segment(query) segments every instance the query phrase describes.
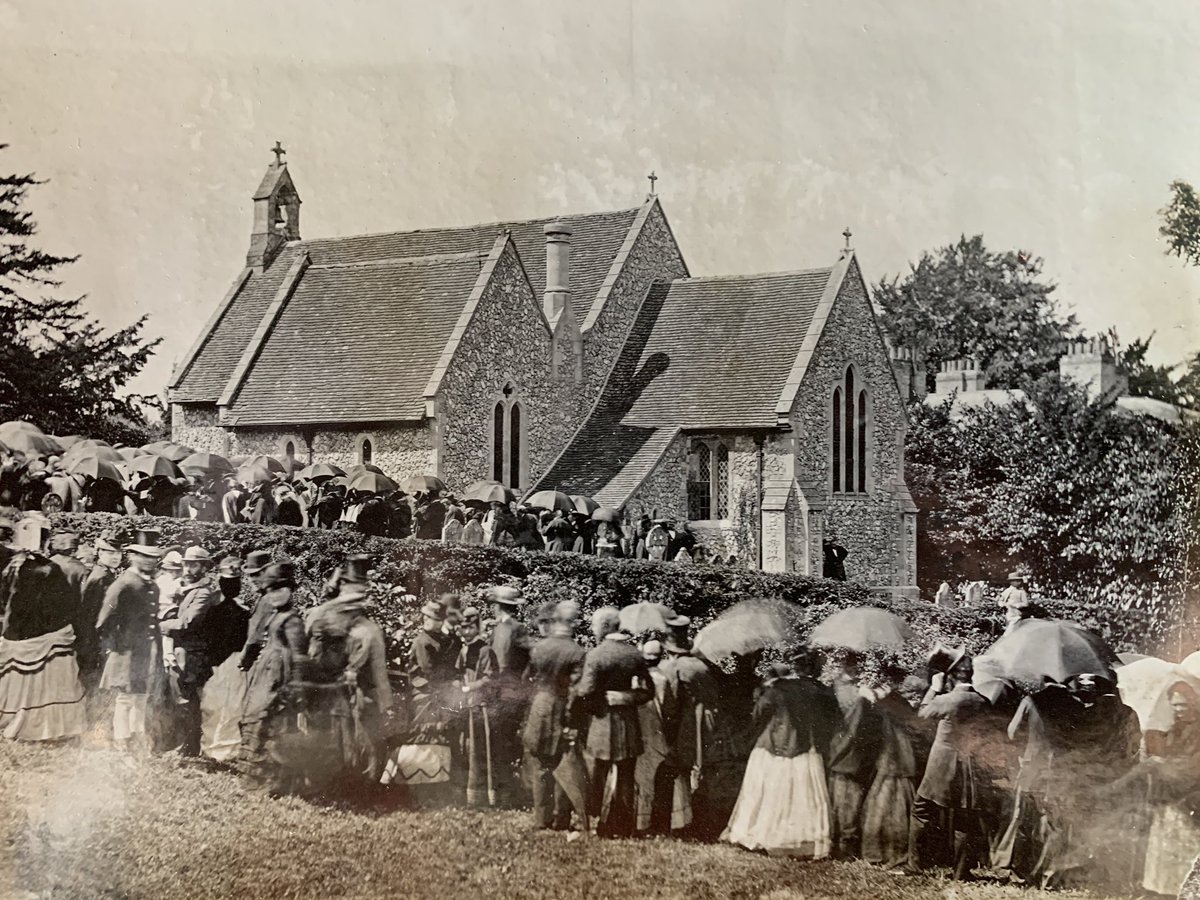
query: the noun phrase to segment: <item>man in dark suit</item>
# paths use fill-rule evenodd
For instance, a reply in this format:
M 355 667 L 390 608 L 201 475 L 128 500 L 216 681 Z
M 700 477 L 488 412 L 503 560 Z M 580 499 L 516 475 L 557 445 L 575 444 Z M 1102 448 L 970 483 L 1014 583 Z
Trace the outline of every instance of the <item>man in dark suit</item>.
M 79 545 L 79 535 L 72 531 L 60 531 L 53 534 L 50 539 L 49 548 L 51 552 L 50 558 L 62 571 L 75 594 L 82 600 L 83 585 L 90 571 L 74 555 Z
M 580 749 L 577 744 L 579 711 L 573 690 L 581 675 L 585 652 L 572 638 L 572 624 L 560 603 L 549 625 L 549 635 L 534 645 L 526 674 L 533 683 L 534 692 L 523 734 L 523 745 L 532 776 L 534 823 L 541 828 L 567 829 L 570 825 L 573 804 L 584 829 L 588 826 L 585 777 Z
M 603 607 L 593 614 L 591 627 L 599 645 L 586 654 L 577 693 L 590 714 L 587 747 L 594 760 L 591 782 L 591 813 L 599 818 L 597 832 L 600 836 L 631 837 L 636 823 L 634 801 L 636 761 L 643 749 L 637 706 L 651 699 L 654 694 L 650 673 L 642 655 L 629 641 L 628 636 L 620 631 L 619 614 L 615 608 Z M 610 770 L 616 768 L 616 785 L 606 816 L 602 811 L 605 786 Z

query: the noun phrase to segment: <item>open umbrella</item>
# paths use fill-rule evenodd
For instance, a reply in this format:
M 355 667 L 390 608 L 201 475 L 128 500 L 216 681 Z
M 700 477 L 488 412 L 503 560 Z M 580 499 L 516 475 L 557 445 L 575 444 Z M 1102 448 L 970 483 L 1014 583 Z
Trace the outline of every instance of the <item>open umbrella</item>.
M 117 462 L 124 458 L 120 452 L 108 445 L 98 441 L 84 440 L 73 445 L 63 454 L 62 461 L 68 468 L 74 461 L 88 457 L 94 457 L 111 462 Z
M 409 477 L 401 483 L 401 487 L 408 493 L 424 493 L 443 492 L 447 489 L 445 483 L 434 475 L 418 475 Z
M 367 472 L 371 472 L 382 475 L 386 474 L 381 468 L 376 465 L 367 463 L 369 464 L 360 464 L 352 466 L 345 471 L 345 475 L 352 479 L 358 475 Z
M 139 448 L 125 447 L 119 449 L 118 452 L 122 458 L 127 461 L 131 461 L 147 454 Z
M 1117 683 L 1122 701 L 1137 713 L 1143 731 L 1149 730 L 1168 731 L 1174 720 L 1174 713 L 1169 703 L 1168 696 L 1169 689 L 1181 681 L 1200 693 L 1200 680 L 1184 671 L 1179 665 L 1154 657 L 1144 657 L 1133 662 L 1120 666 L 1116 669 Z
M 11 450 L 25 454 L 26 456 L 41 457 L 62 453 L 64 448 L 53 438 L 44 434 L 33 423 L 23 422 L 7 422 L 0 426 L 0 441 Z
M 182 476 L 180 469 L 175 463 L 163 456 L 152 454 L 147 454 L 132 461 L 130 465 L 131 475 L 141 474 L 146 477 L 162 477 L 177 478 Z
M 72 474 L 86 476 L 95 479 L 104 479 L 123 484 L 126 478 L 113 462 L 93 456 L 89 456 L 76 460 L 67 470 Z
M 245 459 L 240 466 L 259 466 L 272 473 L 287 474 L 287 468 L 284 463 L 273 457 L 266 455 L 256 455 Z
M 996 682 L 1007 683 L 1025 691 L 1037 691 L 1050 682 L 1062 684 L 1074 676 L 1089 673 L 1116 681 L 1115 666 L 1120 665 L 1116 655 L 1099 636 L 1074 623 L 1061 620 L 1032 618 L 1017 622 L 983 654 L 975 660 L 973 684 L 986 696 L 994 695 Z
M 600 507 L 591 514 L 591 520 L 612 523 L 616 523 L 620 521 L 621 517 L 620 511 L 616 509 L 607 507 Z
M 638 602 L 622 607 L 619 612 L 620 624 L 622 629 L 631 634 L 638 634 L 648 631 L 667 631 L 668 627 L 666 623 L 667 619 L 674 617 L 675 611 L 661 603 L 643 602 Z
M 536 492 L 525 498 L 523 502 L 532 507 L 550 510 L 561 510 L 567 513 L 571 513 L 577 510 L 571 497 L 561 492 L 547 490 Z
M 787 640 L 793 635 L 784 613 L 787 605 L 784 601 L 762 600 L 747 600 L 735 604 L 698 632 L 694 642 L 694 649 L 706 658 L 713 661 L 735 654 L 744 654 L 769 647 Z
M 497 481 L 477 481 L 470 486 L 463 495 L 464 501 L 488 504 L 493 502 L 506 503 L 512 502 L 516 497 L 515 492 Z
M 584 495 L 571 495 L 570 498 L 574 506 L 574 511 L 584 515 L 590 516 L 600 508 L 600 504 L 592 498 Z
M 239 467 L 235 472 L 235 476 L 238 482 L 244 485 L 251 486 L 267 483 L 273 481 L 273 473 L 264 466 L 246 463 Z
M 62 446 L 66 449 L 69 449 L 77 443 L 86 439 L 81 435 L 67 435 L 65 436 L 54 436 L 54 439 Z
M 872 607 L 852 607 L 832 614 L 815 627 L 810 635 L 809 644 L 815 647 L 839 647 L 853 651 L 862 652 L 878 647 L 899 649 L 913 639 L 914 634 L 908 624 L 899 616 L 886 610 Z
M 337 466 L 327 463 L 317 463 L 308 466 L 302 469 L 297 473 L 298 477 L 304 478 L 313 481 L 317 481 L 342 476 L 346 474 L 344 470 Z
M 357 491 L 375 493 L 389 493 L 397 490 L 397 484 L 385 475 L 371 472 L 364 472 L 350 481 L 349 489 Z
M 197 452 L 189 455 L 179 463 L 180 468 L 187 474 L 191 475 L 195 474 L 206 475 L 233 472 L 234 468 L 227 458 L 211 453 Z

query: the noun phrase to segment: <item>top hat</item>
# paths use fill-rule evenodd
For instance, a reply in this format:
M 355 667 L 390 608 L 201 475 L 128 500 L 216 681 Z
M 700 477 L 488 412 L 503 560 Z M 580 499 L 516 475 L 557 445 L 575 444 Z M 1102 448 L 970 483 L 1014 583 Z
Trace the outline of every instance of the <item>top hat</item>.
M 12 543 L 15 548 L 30 551 L 41 551 L 45 533 L 49 532 L 51 528 L 50 520 L 40 512 L 32 512 L 27 514 L 15 525 Z
M 649 640 L 642 645 L 641 652 L 644 660 L 657 660 L 661 658 L 663 651 L 663 645 L 657 640 Z
M 242 575 L 241 562 L 240 558 L 233 556 L 226 556 L 220 561 L 217 572 L 218 578 L 231 580 L 241 578 Z
M 212 558 L 208 551 L 199 545 L 194 545 L 187 548 L 183 556 L 183 562 L 200 562 L 211 565 Z
M 262 573 L 263 580 L 269 588 L 284 585 L 295 584 L 295 563 L 289 559 L 279 559 L 267 566 Z
M 161 533 L 158 529 L 150 528 L 137 528 L 135 541 L 126 545 L 125 550 L 129 552 L 152 557 L 162 557 L 166 551 L 158 545 Z
M 967 650 L 965 644 L 955 648 L 949 648 L 939 642 L 926 660 L 929 673 L 948 673 L 956 667 L 967 655 Z
M 78 533 L 70 530 L 56 531 L 51 537 L 50 542 L 50 549 L 59 551 L 73 552 L 78 546 L 80 542 L 80 537 Z
M 374 557 L 368 554 L 354 554 L 347 556 L 342 571 L 341 582 L 351 584 L 366 584 L 368 580 L 368 573 L 374 562 Z
M 689 638 L 683 633 L 670 633 L 664 638 L 663 643 L 664 648 L 669 652 L 679 654 L 686 654 L 691 652 L 692 648 L 692 644 Z
M 423 605 L 421 610 L 422 616 L 440 622 L 445 621 L 445 610 L 441 604 L 431 601 Z
M 244 575 L 256 575 L 263 571 L 267 566 L 271 564 L 272 558 L 270 551 L 253 551 L 248 554 L 242 567 L 242 571 Z
M 515 587 L 504 585 L 497 585 L 489 588 L 488 593 L 490 602 L 506 606 L 515 607 L 525 606 L 526 602 L 522 597 L 521 589 Z
M 94 545 L 97 550 L 104 550 L 117 552 L 121 549 L 118 545 L 118 539 L 110 532 L 106 531 L 96 538 Z

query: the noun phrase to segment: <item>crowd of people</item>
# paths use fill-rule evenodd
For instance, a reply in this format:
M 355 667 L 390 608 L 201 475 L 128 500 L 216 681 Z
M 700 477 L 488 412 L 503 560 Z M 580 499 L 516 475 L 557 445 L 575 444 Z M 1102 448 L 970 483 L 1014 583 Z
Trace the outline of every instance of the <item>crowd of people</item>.
M 955 878 L 999 877 L 1051 887 L 1082 879 L 1173 894 L 1200 848 L 1194 814 L 1200 794 L 1200 699 L 1184 680 L 1170 686 L 1173 725 L 1145 735 L 1107 672 L 1086 672 L 1036 690 L 980 682 L 966 649 L 937 646 L 921 672 L 905 672 L 894 659 L 840 648 L 794 650 L 788 658 L 766 657 L 761 649 L 712 660 L 696 649 L 689 618 L 671 613 L 655 631 L 629 632 L 616 608 L 599 608 L 584 624 L 573 601 L 530 608 L 518 587 L 498 584 L 474 599 L 447 594 L 420 607 L 420 632 L 410 640 L 383 633 L 367 595 L 372 557 L 353 554 L 330 576 L 319 604 L 303 612 L 297 606 L 296 565 L 264 551 L 218 556 L 199 546 L 163 548 L 158 532 L 104 533 L 87 554 L 72 532 L 53 532 L 43 514 L 1 524 L 0 732 L 13 741 L 60 741 L 98 735 L 130 755 L 164 752 L 219 761 L 270 793 L 348 796 L 392 791 L 411 804 L 531 808 L 536 827 L 609 837 L 667 834 L 807 858 L 861 858 L 903 875 L 946 866 Z M 1010 635 L 1041 615 L 1017 581 L 1004 596 Z
M 433 478 L 420 478 L 423 487 L 406 492 L 374 465 L 358 465 L 347 471 L 327 465 L 300 468 L 295 461 L 262 456 L 238 460 L 239 466 L 211 454 L 193 454 L 204 466 L 187 464 L 192 457 L 182 457 L 179 464 L 148 449 L 142 457 L 122 459 L 119 451 L 104 445 L 62 455 L 6 452 L 0 444 L 0 508 L 49 512 L 103 512 L 171 517 L 229 524 L 244 523 L 353 530 L 364 534 L 399 539 L 414 538 L 472 545 L 490 545 L 549 552 L 573 552 L 604 557 L 738 565 L 737 553 L 718 552 L 700 545 L 687 524 L 645 515 L 627 523 L 616 510 L 603 510 L 586 498 L 575 498 L 571 508 L 546 508 L 520 500 L 514 492 L 489 482 L 481 498 L 457 495 Z M 102 452 L 99 464 L 81 453 Z M 171 452 L 167 444 L 154 450 Z M 156 465 L 140 464 L 150 458 Z

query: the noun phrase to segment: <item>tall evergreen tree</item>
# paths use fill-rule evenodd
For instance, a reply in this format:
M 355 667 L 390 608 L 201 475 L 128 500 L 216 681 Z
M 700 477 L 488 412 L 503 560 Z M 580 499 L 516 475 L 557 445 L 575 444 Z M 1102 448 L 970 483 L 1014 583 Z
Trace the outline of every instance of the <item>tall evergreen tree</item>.
M 146 317 L 115 331 L 106 331 L 84 308 L 85 297 L 63 298 L 54 294 L 61 285 L 59 272 L 79 257 L 53 255 L 30 243 L 38 231 L 32 212 L 24 208 L 29 190 L 40 183 L 32 174 L 0 176 L 0 420 L 28 419 L 50 434 L 80 433 L 113 440 L 140 441 L 147 432 L 146 408 L 154 406 L 156 398 L 127 393 L 127 385 L 143 368 L 159 342 L 143 336 Z

